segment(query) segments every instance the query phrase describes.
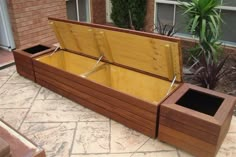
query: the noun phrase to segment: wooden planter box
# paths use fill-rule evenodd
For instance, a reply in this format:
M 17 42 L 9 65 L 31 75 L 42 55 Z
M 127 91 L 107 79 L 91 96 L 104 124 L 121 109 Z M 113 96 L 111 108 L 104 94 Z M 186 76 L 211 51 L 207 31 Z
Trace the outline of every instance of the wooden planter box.
M 45 54 L 54 50 L 55 48 L 56 47 L 49 46 L 42 44 L 35 44 L 37 45 L 32 45 L 32 46 L 20 49 L 13 50 L 13 53 L 17 70 L 18 73 L 24 77 L 25 77 L 33 81 L 35 81 L 35 77 L 33 68 L 32 59 L 32 58 L 37 57 L 41 55 Z
M 188 84 L 184 84 L 177 90 L 165 101 L 161 104 L 160 115 L 159 130 L 158 137 L 160 140 L 178 147 L 198 157 L 214 157 L 217 153 L 228 131 L 233 113 L 233 109 L 236 101 L 235 97 L 219 93 L 192 85 Z
M 8 143 L 10 147 L 10 151 L 11 157 L 46 157 L 44 150 L 38 147 L 38 146 L 28 139 L 23 135 L 18 132 L 6 123 L 0 120 L 0 138 L 1 138 Z
M 180 86 L 182 81 L 181 55 L 180 46 L 180 40 L 175 38 L 165 37 L 153 34 L 99 25 L 75 22 L 51 18 L 49 19 L 62 49 L 50 55 L 49 54 L 32 59 L 37 83 L 81 104 L 88 108 L 113 119 L 127 126 L 154 138 L 157 133 L 158 111 L 160 103 L 172 92 Z M 171 87 L 173 79 L 175 81 Z

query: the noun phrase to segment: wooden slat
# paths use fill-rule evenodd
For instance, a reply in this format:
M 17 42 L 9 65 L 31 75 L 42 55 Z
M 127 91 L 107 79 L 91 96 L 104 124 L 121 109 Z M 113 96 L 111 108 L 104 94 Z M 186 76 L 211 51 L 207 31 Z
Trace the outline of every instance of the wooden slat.
M 77 96 L 90 102 L 98 105 L 112 112 L 119 114 L 124 117 L 139 124 L 151 129 L 155 129 L 156 128 L 156 124 L 155 120 L 154 122 L 147 120 L 142 117 L 138 116 L 137 115 L 127 111 L 114 105 L 113 106 L 113 102 L 108 103 L 101 99 L 97 99 L 100 97 L 94 97 L 88 94 L 81 91 L 79 86 L 76 85 L 72 87 L 68 86 L 61 82 L 59 82 L 53 79 L 50 79 L 50 77 L 46 76 L 43 74 L 36 73 L 36 77 L 37 77 L 42 80 L 44 80 L 55 86 L 60 87 L 66 90 L 67 90 L 67 92 L 76 94 Z M 93 92 L 93 90 L 90 91 Z
M 136 124 L 136 123 L 131 122 L 124 118 L 116 114 L 106 110 L 107 109 L 102 108 L 76 96 L 63 90 L 48 83 L 44 81 L 37 78 L 37 82 L 43 86 L 68 98 L 86 107 L 103 115 L 113 119 L 114 120 L 123 124 L 146 135 L 151 137 L 154 138 L 156 137 L 156 132 L 152 130 L 150 130 L 141 126 Z
M 150 112 L 148 112 L 137 107 L 133 105 L 123 101 L 119 100 L 118 98 L 112 97 L 103 93 L 104 92 L 98 92 L 97 89 L 90 88 L 86 86 L 79 84 L 81 83 L 74 82 L 61 76 L 56 74 L 57 73 L 51 73 L 45 70 L 35 67 L 35 70 L 36 72 L 41 74 L 50 78 L 52 78 L 56 81 L 62 82 L 63 83 L 68 86 L 72 87 L 76 87 L 78 89 L 82 92 L 98 98 L 106 102 L 114 104 L 112 105 L 117 107 L 122 108 L 130 112 L 135 113 L 135 114 L 153 122 L 154 124 L 156 121 L 156 119 L 157 115 Z M 57 75 L 57 77 L 53 77 L 56 75 Z
M 218 136 L 214 135 L 210 133 L 204 132 L 206 131 L 199 130 L 195 128 L 189 126 L 185 124 L 175 120 L 166 118 L 167 117 L 160 116 L 159 123 L 160 124 L 167 127 L 183 133 L 190 136 L 194 137 L 209 143 L 217 145 L 218 143 Z
M 198 130 L 200 130 L 217 136 L 220 132 L 220 128 L 219 124 L 216 123 L 218 122 L 213 119 L 215 118 L 209 118 L 203 119 L 204 116 L 209 117 L 211 117 L 203 114 L 201 114 L 202 116 L 203 117 L 199 117 L 199 115 L 189 114 L 189 109 L 183 107 L 178 105 L 172 104 L 165 104 L 163 103 L 160 108 L 160 116 L 166 117 L 167 118 L 171 120 L 178 121 L 190 127 L 192 127 Z
M 101 85 L 91 81 L 89 81 L 85 79 L 61 70 L 47 65 L 36 60 L 34 60 L 34 66 L 39 67 L 43 69 L 53 73 L 53 72 L 57 71 L 57 75 L 59 75 L 63 77 L 73 81 L 89 87 L 90 88 L 94 89 L 112 97 L 118 98 L 119 99 L 132 105 L 147 111 L 153 113 L 157 114 L 157 106 L 131 96 L 112 89 Z
M 209 155 L 212 156 L 217 153 L 217 149 L 216 146 L 203 141 L 193 137 L 180 132 L 167 127 L 162 125 L 159 125 L 159 131 L 158 138 L 162 141 L 166 142 L 167 143 L 173 144 L 178 147 L 184 149 L 184 150 L 194 154 L 195 155 L 200 156 L 198 155 L 202 153 L 200 152 L 204 152 Z M 169 135 L 170 138 L 166 139 Z M 193 149 L 196 148 L 195 150 Z

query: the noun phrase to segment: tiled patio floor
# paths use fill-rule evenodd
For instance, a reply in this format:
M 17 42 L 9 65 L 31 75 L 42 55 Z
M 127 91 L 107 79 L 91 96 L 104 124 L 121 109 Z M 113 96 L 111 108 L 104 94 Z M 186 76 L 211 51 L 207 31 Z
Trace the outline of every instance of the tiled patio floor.
M 15 65 L 6 69 L 0 71 L 0 117 L 36 143 L 45 149 L 48 157 L 132 157 L 190 157 L 190 155 L 173 147 L 154 139 L 152 139 L 146 136 L 92 111 L 81 106 L 34 83 L 18 75 L 15 70 Z M 236 117 L 233 117 L 230 130 L 217 156 L 220 157 L 236 157 Z

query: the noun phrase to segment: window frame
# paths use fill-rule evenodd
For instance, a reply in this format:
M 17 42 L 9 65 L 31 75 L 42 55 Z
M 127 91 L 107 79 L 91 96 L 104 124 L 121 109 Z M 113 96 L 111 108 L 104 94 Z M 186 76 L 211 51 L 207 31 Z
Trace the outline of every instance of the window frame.
M 177 5 L 181 5 L 178 1 L 168 0 L 155 0 L 154 7 L 154 24 L 157 24 L 157 7 L 158 3 L 161 4 L 174 5 L 174 11 L 173 20 L 173 24 L 175 24 L 176 16 L 176 7 Z M 217 7 L 217 9 L 229 11 L 235 11 L 236 13 L 236 6 L 233 6 L 235 7 L 224 5 L 225 6 L 220 5 L 222 6 Z M 188 34 L 180 33 L 176 33 L 175 36 L 177 37 L 181 37 L 181 38 L 197 40 L 196 38 Z M 224 45 L 234 47 L 236 47 L 236 42 L 233 42 L 224 40 L 220 40 L 220 42 L 224 43 Z M 223 2 L 223 0 L 221 0 L 221 5 Z

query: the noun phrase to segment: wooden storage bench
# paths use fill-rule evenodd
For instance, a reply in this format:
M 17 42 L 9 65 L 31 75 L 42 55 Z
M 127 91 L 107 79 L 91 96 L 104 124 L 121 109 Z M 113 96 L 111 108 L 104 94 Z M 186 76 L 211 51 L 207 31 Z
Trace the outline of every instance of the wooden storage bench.
M 13 53 L 16 66 L 17 70 L 18 73 L 23 76 L 33 81 L 35 81 L 35 79 L 33 67 L 32 62 L 32 58 L 37 57 L 46 53 L 53 51 L 56 48 L 54 47 L 43 44 L 36 44 L 29 47 L 13 50 Z
M 158 113 L 159 105 L 167 96 L 181 85 L 182 79 L 180 40 L 175 38 L 165 37 L 153 34 L 93 24 L 82 23 L 58 19 L 50 18 L 50 23 L 62 48 L 56 52 L 39 57 L 33 59 L 33 66 L 35 71 L 36 81 L 40 84 L 73 100 L 91 109 L 115 120 L 127 126 L 154 138 L 157 133 Z
M 234 97 L 198 87 L 193 85 L 188 84 L 184 84 L 177 90 L 165 101 L 161 104 L 160 115 L 159 130 L 158 137 L 160 140 L 178 147 L 198 157 L 214 157 L 221 145 L 228 131 L 232 117 L 233 113 L 233 109 L 236 102 Z

